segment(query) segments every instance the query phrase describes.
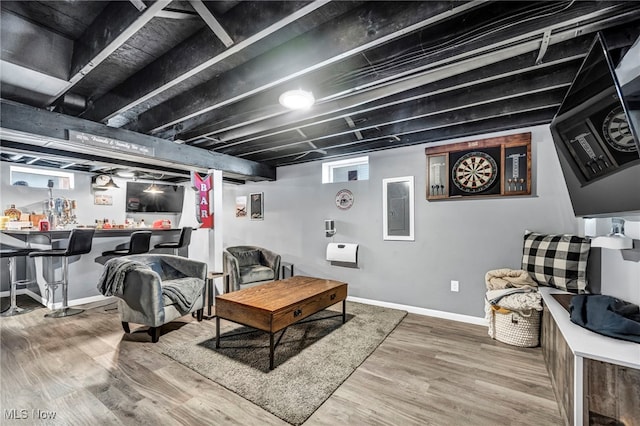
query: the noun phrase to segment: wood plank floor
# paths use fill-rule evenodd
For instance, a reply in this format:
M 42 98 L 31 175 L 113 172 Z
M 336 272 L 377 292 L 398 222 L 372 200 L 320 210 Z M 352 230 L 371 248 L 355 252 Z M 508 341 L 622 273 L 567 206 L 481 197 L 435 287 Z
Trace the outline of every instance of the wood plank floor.
M 169 344 L 215 335 L 215 321 L 207 321 L 188 327 L 184 325 L 196 321 L 189 316 L 163 327 L 160 342 L 153 344 L 141 325 L 130 335 L 124 335 L 113 304 L 90 309 L 79 315 L 62 319 L 44 319 L 45 309 L 41 307 L 27 314 L 0 319 L 0 363 L 1 424 L 118 425 L 150 424 L 157 425 L 288 425 L 280 419 L 162 354 L 162 349 Z M 308 420 L 304 425 L 562 425 L 540 348 L 520 349 L 491 340 L 483 327 L 434 318 L 409 314 L 377 349 Z M 44 422 L 34 417 L 50 412 L 55 413 L 55 419 Z M 19 305 L 37 305 L 27 297 L 20 296 Z

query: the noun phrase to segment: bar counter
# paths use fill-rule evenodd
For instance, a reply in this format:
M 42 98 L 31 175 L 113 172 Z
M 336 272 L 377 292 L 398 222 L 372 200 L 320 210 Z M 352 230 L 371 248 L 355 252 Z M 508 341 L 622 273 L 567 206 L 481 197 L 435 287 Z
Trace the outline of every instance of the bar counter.
M 41 231 L 34 229 L 24 229 L 22 230 L 2 230 L 1 232 L 24 242 L 28 242 L 31 237 L 46 237 L 49 241 L 56 240 L 67 239 L 71 231 L 69 230 L 61 230 Z M 168 233 L 180 232 L 180 228 L 150 228 L 99 229 L 95 229 L 94 238 L 128 237 L 135 231 L 151 231 L 153 235 L 165 235 Z
M 84 255 L 69 257 L 69 281 L 68 294 L 70 306 L 99 301 L 106 299 L 97 290 L 98 280 L 103 270 L 103 266 L 99 261 L 104 259 L 101 252 L 123 248 L 128 244 L 131 234 L 136 231 L 152 231 L 152 237 L 149 252 L 173 254 L 172 249 L 153 249 L 154 245 L 158 243 L 178 240 L 181 228 L 133 228 L 117 229 L 96 229 L 92 243 L 92 251 Z M 46 283 L 60 277 L 62 263 L 59 258 L 26 258 L 20 262 L 22 273 L 25 277 L 34 281 L 26 290 L 26 294 L 53 310 L 58 307 L 47 303 L 46 296 Z M 1 230 L 1 242 L 3 247 L 29 247 L 39 249 L 65 248 L 71 230 L 59 230 L 41 231 L 33 229 Z M 61 300 L 60 287 L 56 293 L 56 306 Z M 188 255 L 187 248 L 180 255 Z

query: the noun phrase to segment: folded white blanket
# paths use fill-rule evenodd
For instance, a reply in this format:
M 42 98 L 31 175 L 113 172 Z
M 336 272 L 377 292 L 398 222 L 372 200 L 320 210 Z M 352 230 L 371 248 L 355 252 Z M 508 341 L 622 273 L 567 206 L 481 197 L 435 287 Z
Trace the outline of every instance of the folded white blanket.
M 541 296 L 536 289 L 528 287 L 530 288 L 493 290 L 486 292 L 486 299 L 489 304 L 513 311 L 517 311 L 542 310 Z
M 510 288 L 526 286 L 537 287 L 537 283 L 532 279 L 527 271 L 521 270 L 515 270 L 507 268 L 488 271 L 485 276 L 485 282 L 488 290 L 492 290 Z

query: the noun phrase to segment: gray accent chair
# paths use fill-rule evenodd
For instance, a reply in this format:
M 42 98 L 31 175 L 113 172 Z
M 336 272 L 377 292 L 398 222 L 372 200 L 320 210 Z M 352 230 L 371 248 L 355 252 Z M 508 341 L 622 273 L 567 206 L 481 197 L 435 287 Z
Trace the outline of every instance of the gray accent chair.
M 123 328 L 126 333 L 130 333 L 129 322 L 150 326 L 149 334 L 155 344 L 159 339 L 161 326 L 190 313 L 196 312 L 198 321 L 202 321 L 203 315 L 207 264 L 184 257 L 164 254 L 143 254 L 139 255 L 126 256 L 126 260 L 146 265 L 149 269 L 140 267 L 131 268 L 125 273 L 121 293 L 114 293 L 118 298 L 118 308 Z M 167 295 L 166 286 L 185 289 L 185 295 L 196 301 L 190 308 L 173 302 Z
M 229 247 L 223 252 L 224 268 L 224 272 L 228 275 L 229 285 L 229 291 L 237 291 L 244 287 L 258 284 L 279 279 L 281 256 L 267 249 L 255 246 L 236 246 Z

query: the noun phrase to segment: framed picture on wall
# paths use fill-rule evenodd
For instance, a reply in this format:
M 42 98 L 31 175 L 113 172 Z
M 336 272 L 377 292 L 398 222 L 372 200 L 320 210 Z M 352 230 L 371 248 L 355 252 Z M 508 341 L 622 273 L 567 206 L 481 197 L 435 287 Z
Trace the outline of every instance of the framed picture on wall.
M 263 220 L 263 211 L 264 207 L 263 200 L 263 193 L 262 192 L 258 193 L 250 193 L 250 216 L 251 220 Z
M 247 197 L 245 196 L 240 196 L 236 197 L 236 214 L 235 212 L 236 217 L 240 218 L 248 216 L 247 215 Z
M 414 176 L 383 179 L 383 240 L 393 240 L 414 241 Z
M 94 205 L 106 205 L 110 206 L 113 205 L 113 199 L 112 195 L 99 194 L 95 194 L 97 195 L 94 195 Z

